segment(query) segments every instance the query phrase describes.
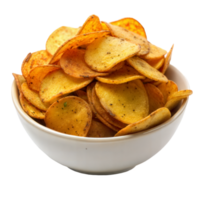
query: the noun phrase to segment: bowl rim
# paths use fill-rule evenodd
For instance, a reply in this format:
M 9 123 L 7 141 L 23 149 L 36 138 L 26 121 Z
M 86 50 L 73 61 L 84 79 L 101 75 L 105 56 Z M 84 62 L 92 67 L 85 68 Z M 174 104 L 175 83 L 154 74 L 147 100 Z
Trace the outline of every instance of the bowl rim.
M 66 134 L 53 130 L 47 127 L 40 124 L 32 118 L 26 113 L 25 113 L 20 104 L 17 86 L 15 81 L 14 79 L 12 85 L 11 90 L 11 94 L 13 102 L 14 105 L 17 111 L 26 122 L 30 124 L 36 128 L 40 129 L 40 130 L 52 135 L 60 137 L 66 139 L 82 141 L 86 142 L 112 142 L 122 140 L 130 140 L 131 138 L 142 137 L 145 135 L 149 134 L 165 127 L 172 123 L 174 120 L 178 118 L 185 109 L 188 102 L 189 98 L 184 99 L 180 107 L 176 112 L 170 119 L 163 123 L 155 127 L 151 128 L 147 130 L 141 131 L 137 133 L 128 135 L 115 137 L 97 138 L 83 137 Z M 189 84 L 187 80 L 183 74 L 176 68 L 172 65 L 168 66 L 173 70 L 176 70 L 182 77 L 184 81 L 187 86 L 187 89 L 190 89 Z

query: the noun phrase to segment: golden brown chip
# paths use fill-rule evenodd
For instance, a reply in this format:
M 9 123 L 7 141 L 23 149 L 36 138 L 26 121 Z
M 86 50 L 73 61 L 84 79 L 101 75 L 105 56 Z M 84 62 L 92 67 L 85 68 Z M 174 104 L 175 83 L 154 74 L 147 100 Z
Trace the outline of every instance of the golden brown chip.
M 21 75 L 17 75 L 19 74 L 12 73 L 13 77 L 14 75 L 15 81 L 16 83 L 19 91 L 21 94 L 21 85 L 26 81 L 24 77 Z
M 25 82 L 21 85 L 21 89 L 24 96 L 31 104 L 40 110 L 46 111 L 48 107 L 45 105 L 43 103 L 40 98 L 38 93 L 34 91 L 30 90 L 26 82 Z
M 163 66 L 165 59 L 163 56 L 161 59 L 155 60 L 146 60 L 148 64 L 152 66 L 153 67 L 158 70 L 159 69 Z
M 133 32 L 137 33 L 137 34 L 142 36 L 146 38 L 147 38 L 145 30 L 143 26 L 136 20 L 132 18 L 125 18 L 112 22 L 109 23 L 113 25 L 119 26 Z
M 87 86 L 87 95 L 89 103 L 93 112 L 98 119 L 104 124 L 111 129 L 117 132 L 117 131 L 121 130 L 119 128 L 114 126 L 110 124 L 102 117 L 100 116 L 102 115 L 99 115 L 94 107 L 92 100 L 92 92 L 94 85 L 95 87 L 95 82 L 92 83 Z
M 29 73 L 27 79 L 27 83 L 30 89 L 35 90 L 33 91 L 37 91 L 39 92 L 42 79 L 49 73 L 59 69 L 61 68 L 57 65 L 45 65 L 43 66 L 38 66 L 32 69 Z
M 171 116 L 171 115 L 170 111 L 166 108 L 163 107 L 158 109 L 146 117 L 139 121 L 129 125 L 119 131 L 115 136 L 120 136 L 127 135 L 142 131 L 146 130 L 162 123 L 163 123 L 168 120 Z
M 117 38 L 122 38 L 126 40 L 135 44 L 137 44 L 141 46 L 141 48 L 137 55 L 146 55 L 150 50 L 150 46 L 148 41 L 143 37 L 139 35 L 138 34 L 121 27 L 106 23 L 106 24 L 110 31 L 112 36 L 119 37 Z
M 60 132 L 72 135 L 81 136 L 85 137 L 87 134 L 90 128 L 92 119 L 92 113 L 90 108 L 88 104 L 82 99 L 78 97 L 73 96 L 70 96 L 63 98 L 52 104 L 47 111 L 45 117 L 45 123 L 47 127 Z
M 164 50 L 159 47 L 156 46 L 150 43 L 150 49 L 149 53 L 141 57 L 146 60 L 153 61 L 163 58 L 163 56 L 168 52 Z
M 119 121 L 114 118 L 107 112 L 106 111 L 102 106 L 97 96 L 95 91 L 95 87 L 93 87 L 92 92 L 92 102 L 95 109 L 100 116 L 106 120 L 104 121 L 106 121 L 110 124 L 111 124 L 116 127 L 121 128 L 125 127 L 126 125 L 123 123 Z
M 173 51 L 174 46 L 173 44 L 169 52 L 167 53 L 164 64 L 162 68 L 160 70 L 164 75 L 165 73 L 168 68 L 169 67 L 172 55 L 172 51 Z
M 163 82 L 167 82 L 168 81 L 167 77 L 154 68 L 150 66 L 147 62 L 138 57 L 132 57 L 127 60 L 129 64 L 139 72 L 139 73 L 152 80 Z
M 37 66 L 43 65 L 47 65 L 51 59 L 52 56 L 45 50 L 40 50 L 42 51 L 38 51 L 33 53 L 29 53 L 24 60 L 21 67 L 22 75 L 23 73 L 24 78 L 27 78 L 30 71 L 32 69 Z
M 99 72 L 105 72 L 111 70 L 114 66 L 123 61 L 133 56 L 140 50 L 140 46 L 119 38 L 108 36 L 106 36 L 95 41 L 89 45 L 87 47 L 85 54 L 85 61 L 91 68 L 92 69 Z
M 40 89 L 39 94 L 39 95 L 43 102 L 49 102 L 54 99 L 65 94 L 68 94 L 84 87 L 90 83 L 93 79 L 92 78 L 88 78 L 78 79 L 70 76 L 64 73 L 62 69 L 55 71 L 50 73 L 42 80 Z
M 87 78 L 91 77 L 104 76 L 109 74 L 107 73 L 102 73 L 93 71 L 85 62 L 84 58 L 85 52 L 85 50 L 75 49 L 68 49 L 63 55 L 60 60 L 60 64 L 65 73 L 76 78 Z
M 108 30 L 109 32 L 109 29 L 106 24 L 105 22 L 101 22 L 102 28 L 102 30 Z
M 81 35 L 76 36 L 71 39 L 70 39 L 61 45 L 55 53 L 49 63 L 52 64 L 59 60 L 63 54 L 67 49 L 72 49 L 77 48 L 83 45 L 86 45 L 91 43 L 95 40 L 104 36 L 110 33 L 109 31 L 104 30 L 102 31 L 95 32 L 91 33 L 88 33 Z
M 141 75 L 133 68 L 129 66 L 126 65 L 124 66 L 120 69 L 116 71 L 115 71 L 107 76 L 103 77 L 97 77 L 96 79 L 101 82 L 111 84 L 120 84 L 128 82 L 133 80 L 140 79 L 145 79 L 145 77 Z
M 117 85 L 98 82 L 95 86 L 95 90 L 101 104 L 107 112 L 109 112 L 111 116 L 112 116 L 118 120 L 126 124 L 130 124 L 135 122 L 145 117 L 149 114 L 149 106 L 148 97 L 145 89 L 141 81 L 140 80 L 137 80 L 133 81 Z
M 148 95 L 149 99 L 149 113 L 151 113 L 158 109 L 159 108 L 164 107 L 165 103 L 163 95 L 161 91 L 155 86 L 152 84 L 148 83 L 144 85 Z
M 45 115 L 45 112 L 43 111 L 41 111 L 35 107 L 28 101 L 26 99 L 22 93 L 20 93 L 20 102 L 23 109 L 28 115 L 34 118 L 40 119 L 44 119 Z
M 164 102 L 166 103 L 168 98 L 169 97 L 174 94 L 174 93 L 178 91 L 178 86 L 173 81 L 169 80 L 168 82 L 159 84 L 158 87 L 158 88 L 162 93 L 164 98 Z
M 102 29 L 102 26 L 98 16 L 94 15 L 91 15 L 85 22 L 81 28 L 78 32 L 77 35 L 88 33 L 99 31 L 103 30 Z
M 58 48 L 64 43 L 68 40 L 72 38 L 78 34 L 79 28 L 75 28 L 63 26 L 54 31 L 49 37 L 46 43 L 46 49 L 49 54 L 54 55 Z
M 114 136 L 116 132 L 109 128 L 105 125 L 104 124 L 93 119 L 92 122 L 90 129 L 87 135 L 87 137 L 112 137 Z
M 182 90 L 180 91 L 174 92 L 173 94 L 169 96 L 165 105 L 165 107 L 169 109 L 169 110 L 173 110 L 179 103 L 181 100 L 186 98 L 192 94 L 193 93 L 192 90 Z

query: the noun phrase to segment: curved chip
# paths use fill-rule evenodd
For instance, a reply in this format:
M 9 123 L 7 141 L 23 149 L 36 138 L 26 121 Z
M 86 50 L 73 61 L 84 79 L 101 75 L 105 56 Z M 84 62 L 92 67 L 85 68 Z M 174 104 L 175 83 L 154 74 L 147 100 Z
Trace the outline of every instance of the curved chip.
M 89 132 L 88 131 L 87 137 L 112 137 L 114 136 L 116 132 L 109 128 L 107 126 L 100 122 L 93 119 L 91 125 Z
M 24 77 L 27 78 L 30 71 L 32 69 L 37 66 L 43 65 L 47 65 L 51 59 L 52 56 L 45 50 L 40 50 L 42 51 L 38 51 L 33 53 L 29 53 L 24 60 L 21 67 L 21 70 Z
M 25 82 L 21 85 L 21 89 L 24 96 L 31 104 L 40 110 L 46 111 L 48 107 L 45 105 L 43 103 L 40 98 L 38 93 L 34 91 L 33 91 L 30 89 L 29 88 L 26 82 Z
M 102 26 L 100 22 L 99 17 L 95 15 L 90 15 L 92 16 L 89 16 L 87 20 L 85 22 L 81 28 L 78 32 L 77 35 L 88 33 L 93 32 L 100 31 L 102 30 Z
M 42 80 L 40 89 L 39 94 L 39 95 L 43 102 L 49 102 L 54 99 L 65 94 L 68 94 L 84 87 L 90 83 L 93 79 L 89 78 L 78 79 L 70 76 L 64 73 L 62 69 L 55 71 L 50 73 Z
M 60 60 L 60 65 L 62 69 L 63 69 L 65 73 L 76 78 L 87 78 L 91 77 L 104 76 L 109 74 L 107 73 L 102 73 L 93 71 L 85 62 L 84 58 L 85 52 L 85 50 L 75 49 L 70 49 L 72 50 L 67 50 L 63 55 Z
M 174 93 L 178 91 L 178 87 L 175 82 L 174 82 L 170 80 L 168 82 L 164 83 L 162 83 L 157 86 L 158 88 L 162 93 L 164 98 L 164 102 L 166 103 L 168 98 L 170 98 L 170 96 L 174 94 Z
M 39 119 L 44 119 L 45 115 L 45 112 L 43 111 L 41 111 L 35 107 L 28 101 L 26 99 L 22 93 L 20 93 L 20 102 L 23 109 L 28 115 L 34 118 Z
M 121 128 L 125 127 L 126 125 L 123 123 L 119 121 L 114 118 L 107 112 L 106 111 L 102 106 L 97 96 L 95 91 L 95 87 L 93 87 L 92 92 L 92 102 L 95 109 L 100 116 L 106 120 L 104 121 L 106 121 L 110 124 L 111 124 L 116 127 Z
M 45 76 L 49 73 L 54 71 L 60 69 L 60 66 L 56 65 L 45 65 L 43 66 L 38 66 L 32 69 L 29 73 L 27 79 L 27 83 L 30 89 L 35 90 L 33 91 L 38 91 L 39 93 L 41 82 Z
M 102 31 L 95 32 L 91 33 L 88 33 L 81 35 L 76 36 L 68 40 L 59 47 L 51 59 L 49 63 L 52 64 L 59 60 L 63 54 L 67 49 L 71 49 L 78 48 L 78 47 L 92 43 L 93 41 L 106 35 L 110 33 L 109 31 L 104 30 Z
M 45 117 L 45 123 L 47 127 L 60 132 L 72 135 L 81 136 L 85 137 L 87 134 L 90 128 L 92 119 L 92 113 L 90 108 L 88 104 L 82 99 L 78 97 L 73 96 L 70 96 L 63 98 L 52 104 L 47 111 Z
M 170 111 L 166 108 L 159 108 L 148 116 L 143 119 L 139 121 L 129 125 L 119 131 L 115 136 L 120 136 L 127 135 L 142 131 L 146 130 L 162 123 L 163 123 L 168 120 L 171 116 L 171 115 Z
M 110 70 L 116 65 L 121 62 L 133 56 L 140 50 L 140 46 L 119 38 L 109 36 L 105 36 L 105 37 L 99 39 L 88 45 L 85 54 L 85 61 L 91 68 L 92 69 L 99 72 L 106 72 Z
M 130 124 L 140 120 L 141 119 L 145 117 L 149 114 L 149 106 L 148 97 L 145 89 L 141 81 L 140 80 L 137 80 L 133 81 L 117 85 L 111 84 L 107 84 L 99 82 L 95 85 L 95 90 L 101 104 L 107 112 L 109 112 L 113 117 L 122 122 L 126 124 Z
M 47 40 L 46 45 L 46 49 L 49 54 L 54 55 L 56 51 L 57 51 L 60 46 L 68 40 L 74 37 L 78 33 L 79 29 L 80 28 L 75 28 L 63 26 L 57 29 L 51 34 Z
M 115 71 L 107 76 L 103 77 L 97 77 L 96 79 L 101 82 L 111 84 L 120 84 L 128 82 L 133 80 L 140 79 L 145 79 L 145 77 L 141 75 L 133 68 L 129 66 L 126 65 L 124 66 L 120 69 L 116 71 Z
M 174 46 L 173 44 L 169 52 L 167 53 L 164 64 L 162 68 L 160 70 L 164 75 L 165 73 L 168 68 L 169 67 L 172 55 L 172 51 L 173 51 Z
M 138 57 L 132 57 L 127 60 L 129 64 L 139 72 L 139 73 L 152 80 L 163 82 L 167 82 L 168 81 L 167 77 L 157 70 L 149 65 L 147 62 Z
M 105 22 L 101 22 L 102 28 L 102 30 L 108 30 L 109 32 L 109 29 L 106 24 Z
M 146 60 L 147 63 L 153 67 L 158 70 L 159 69 L 163 66 L 165 59 L 163 56 L 161 59 L 155 60 Z
M 162 93 L 157 87 L 152 84 L 149 83 L 144 85 L 148 95 L 149 99 L 149 113 L 151 113 L 158 109 L 159 108 L 164 107 L 165 103 L 164 98 Z
M 121 130 L 119 128 L 114 126 L 109 123 L 100 115 L 98 113 L 94 107 L 92 100 L 92 92 L 94 85 L 95 87 L 95 82 L 92 83 L 87 86 L 87 95 L 89 103 L 93 112 L 98 119 L 105 125 L 111 129 L 117 132 L 117 131 Z
M 149 53 L 141 57 L 146 60 L 153 61 L 163 58 L 163 56 L 168 52 L 164 50 L 159 47 L 156 46 L 150 43 L 150 49 Z
M 138 34 L 121 27 L 106 23 L 106 24 L 110 31 L 112 36 L 119 37 L 117 38 L 122 38 L 126 40 L 135 44 L 137 44 L 141 46 L 141 48 L 137 55 L 146 55 L 150 50 L 150 46 L 148 41 L 142 36 L 138 35 Z
M 16 83 L 19 91 L 21 94 L 21 85 L 26 81 L 24 77 L 21 75 L 17 75 L 19 74 L 12 73 L 13 77 L 14 75 L 15 81 Z
M 137 33 L 137 34 L 142 36 L 146 38 L 147 38 L 146 33 L 144 28 L 136 19 L 132 18 L 125 18 L 112 22 L 109 23 L 113 25 L 119 26 L 133 32 Z
M 192 94 L 193 93 L 192 90 L 182 90 L 180 91 L 175 92 L 170 96 L 169 96 L 165 105 L 165 107 L 169 109 L 169 110 L 173 110 L 179 103 L 181 100 L 186 98 Z

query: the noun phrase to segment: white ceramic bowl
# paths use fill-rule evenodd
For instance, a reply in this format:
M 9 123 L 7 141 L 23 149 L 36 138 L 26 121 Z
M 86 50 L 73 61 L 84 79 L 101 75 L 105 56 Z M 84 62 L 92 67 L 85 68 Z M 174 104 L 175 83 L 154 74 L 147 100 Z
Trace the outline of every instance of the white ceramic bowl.
M 74 136 L 61 133 L 50 129 L 37 123 L 37 122 L 26 114 L 21 107 L 18 96 L 18 91 L 15 82 L 13 82 L 12 89 L 12 98 L 20 120 L 26 131 L 39 148 L 51 158 L 59 163 L 79 172 L 91 174 L 111 174 L 123 172 L 131 169 L 137 165 L 145 161 L 153 156 L 163 148 L 171 138 L 175 132 L 182 119 L 188 100 L 187 98 L 182 102 L 177 111 L 169 120 L 162 124 L 146 131 L 131 135 L 109 138 L 91 138 Z M 170 80 L 174 80 L 177 84 L 180 90 L 189 89 L 189 85 L 185 77 L 174 67 L 171 65 L 167 71 L 167 76 Z

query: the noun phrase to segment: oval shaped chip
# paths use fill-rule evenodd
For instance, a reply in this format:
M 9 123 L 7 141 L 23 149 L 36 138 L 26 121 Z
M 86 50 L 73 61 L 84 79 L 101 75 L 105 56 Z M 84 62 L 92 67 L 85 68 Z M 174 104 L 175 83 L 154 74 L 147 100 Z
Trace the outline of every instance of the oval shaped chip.
M 46 49 L 49 54 L 54 55 L 58 48 L 68 40 L 72 38 L 77 35 L 77 34 L 80 29 L 81 28 L 75 28 L 63 26 L 57 29 L 51 34 L 47 40 L 46 45 Z
M 77 35 L 88 33 L 99 31 L 103 30 L 102 29 L 102 26 L 100 22 L 99 17 L 95 15 L 90 15 L 92 16 L 89 16 L 79 31 L 78 31 Z
M 95 71 L 102 72 L 106 72 L 111 70 L 114 66 L 123 61 L 133 56 L 140 50 L 140 46 L 136 44 L 134 44 L 123 39 L 118 38 L 109 36 L 105 36 L 105 37 L 99 39 L 88 45 L 85 54 L 85 62 Z
M 121 27 L 106 23 L 106 24 L 110 31 L 112 36 L 119 37 L 117 38 L 122 38 L 126 40 L 135 44 L 137 44 L 141 46 L 141 48 L 137 55 L 144 55 L 148 54 L 150 50 L 150 46 L 148 41 L 144 37 L 137 34 L 138 33 L 133 32 Z
M 127 135 L 139 132 L 145 130 L 146 130 L 162 123 L 168 120 L 171 116 L 171 115 L 170 111 L 166 108 L 162 107 L 164 108 L 160 108 L 155 111 L 148 116 L 143 119 L 139 121 L 129 125 L 119 131 L 115 136 L 120 136 Z
M 145 77 L 141 75 L 133 68 L 129 66 L 126 65 L 124 66 L 120 69 L 116 71 L 115 71 L 107 76 L 103 77 L 97 77 L 96 79 L 101 82 L 111 84 L 120 84 L 128 82 L 133 80 L 140 79 L 145 79 Z
M 26 99 L 22 93 L 20 93 L 20 102 L 23 109 L 30 117 L 38 119 L 44 119 L 45 117 L 45 112 L 43 111 L 41 111 L 35 107 L 28 101 Z
M 90 128 L 92 119 L 92 113 L 90 108 L 88 104 L 82 99 L 78 97 L 73 96 L 69 96 L 64 98 L 63 98 L 52 104 L 47 111 L 45 117 L 45 123 L 47 127 L 60 132 L 67 134 L 86 137 Z
M 67 50 L 63 55 L 60 60 L 60 65 L 62 69 L 63 69 L 65 73 L 76 78 L 87 78 L 91 77 L 104 76 L 108 75 L 108 73 L 102 73 L 94 71 L 86 64 L 84 59 L 85 51 L 86 50 L 73 49 L 69 49 L 71 50 Z
M 130 124 L 140 120 L 141 119 L 145 117 L 149 114 L 149 106 L 148 97 L 145 89 L 142 82 L 140 80 L 137 80 L 133 81 L 117 85 L 111 84 L 107 84 L 99 82 L 95 85 L 95 90 L 101 104 L 107 112 L 109 112 L 113 117 L 122 122 L 126 124 Z
M 167 77 L 157 70 L 149 65 L 147 62 L 142 59 L 138 57 L 131 57 L 133 58 L 129 58 L 127 61 L 132 67 L 136 69 L 139 73 L 152 80 L 163 82 L 167 82 L 168 81 Z
M 30 89 L 29 88 L 26 82 L 25 82 L 21 85 L 21 89 L 24 96 L 32 105 L 41 110 L 46 111 L 48 107 L 44 104 L 43 103 L 40 98 L 38 93 L 34 91 L 33 91 Z
M 24 77 L 21 75 L 17 75 L 19 74 L 12 73 L 12 75 L 13 75 L 19 91 L 21 94 L 21 85 L 26 81 Z
M 50 73 L 42 80 L 40 89 L 39 94 L 40 97 L 43 102 L 49 102 L 54 99 L 65 94 L 68 94 L 86 86 L 87 85 L 93 80 L 92 78 L 88 78 L 78 79 L 70 76 L 64 73 L 62 69 L 55 71 Z

